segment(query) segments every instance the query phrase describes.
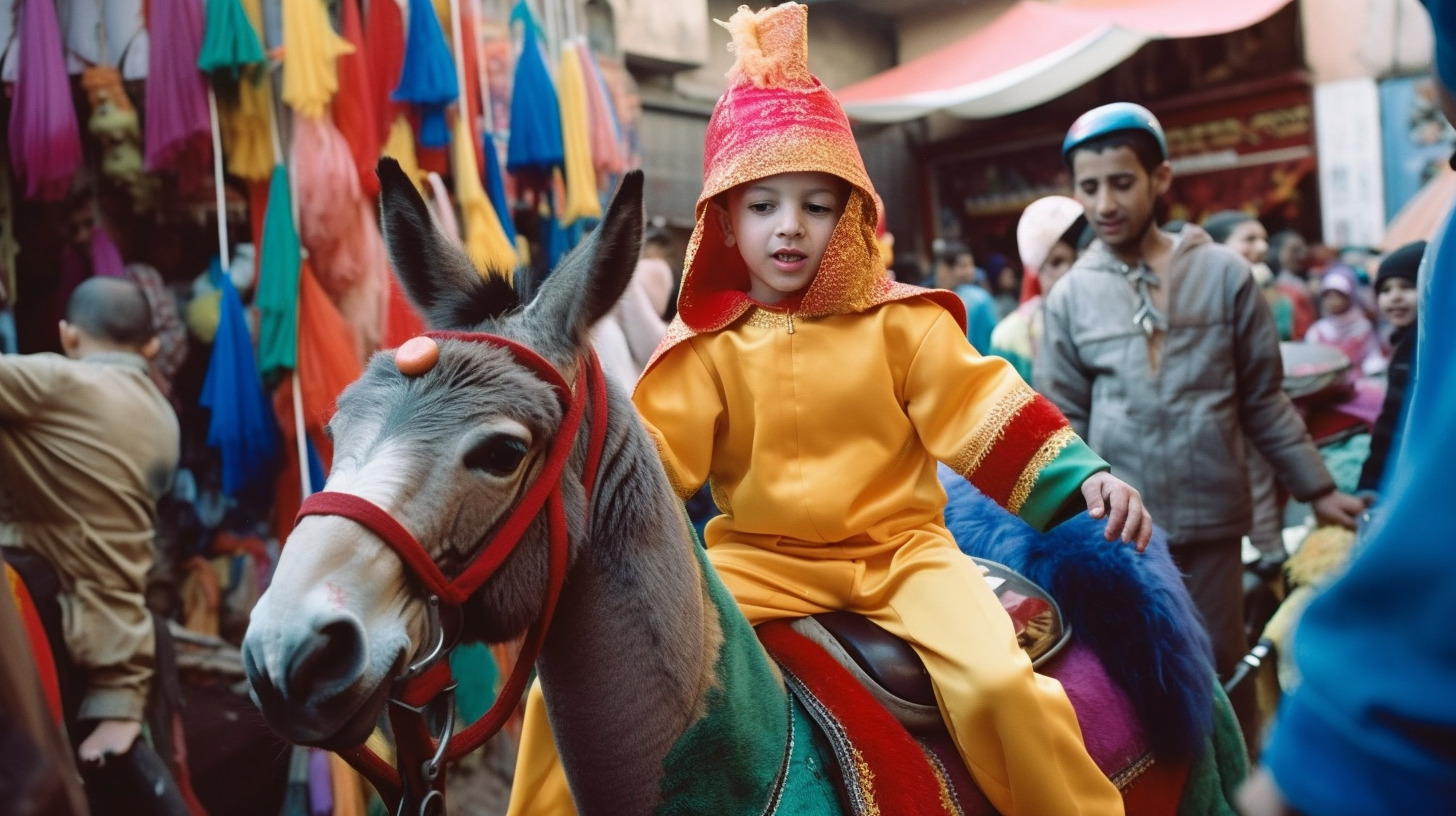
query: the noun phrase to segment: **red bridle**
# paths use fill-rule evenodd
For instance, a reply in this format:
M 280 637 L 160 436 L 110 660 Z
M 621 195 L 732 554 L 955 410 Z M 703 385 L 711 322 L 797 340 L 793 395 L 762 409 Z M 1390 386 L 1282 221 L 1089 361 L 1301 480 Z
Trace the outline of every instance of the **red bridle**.
M 443 804 L 443 764 L 472 752 L 500 730 L 519 702 L 533 664 L 539 654 L 565 580 L 568 544 L 566 517 L 560 488 L 562 475 L 589 402 L 592 410 L 587 458 L 581 478 L 589 508 L 605 436 L 607 409 L 605 379 L 595 354 L 589 352 L 581 362 L 574 390 L 552 365 L 528 347 L 503 337 L 481 333 L 440 331 L 426 334 L 433 339 L 486 343 L 504 349 L 556 390 L 566 412 L 539 474 L 493 538 L 452 578 L 446 576 L 415 537 L 385 510 L 358 495 L 331 491 L 315 493 L 304 501 L 297 516 L 330 515 L 346 517 L 364 526 L 394 550 L 434 599 L 450 608 L 457 608 L 489 579 L 516 547 L 525 531 L 545 505 L 550 535 L 548 588 L 541 615 L 528 631 L 520 655 L 493 706 L 473 724 L 451 735 L 449 725 L 439 741 L 430 733 L 422 710 L 442 693 L 455 687 L 448 660 L 438 659 L 399 681 L 389 715 L 396 737 L 397 769 L 363 744 L 340 753 L 372 783 L 386 801 L 399 802 L 404 813 L 404 796 L 421 803 L 434 796 Z M 447 722 L 453 722 L 453 711 L 446 713 Z

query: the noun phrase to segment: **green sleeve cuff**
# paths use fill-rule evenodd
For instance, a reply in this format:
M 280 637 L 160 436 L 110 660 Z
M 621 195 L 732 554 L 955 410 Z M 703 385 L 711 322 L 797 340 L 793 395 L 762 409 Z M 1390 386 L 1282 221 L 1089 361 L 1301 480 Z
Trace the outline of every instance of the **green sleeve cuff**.
M 1110 470 L 1110 465 L 1094 452 L 1081 438 L 1077 437 L 1059 452 L 1056 458 L 1039 473 L 1028 497 L 1019 510 L 1019 516 L 1038 531 L 1044 532 L 1052 526 L 1059 511 L 1066 502 L 1080 491 L 1082 483 L 1093 474 Z

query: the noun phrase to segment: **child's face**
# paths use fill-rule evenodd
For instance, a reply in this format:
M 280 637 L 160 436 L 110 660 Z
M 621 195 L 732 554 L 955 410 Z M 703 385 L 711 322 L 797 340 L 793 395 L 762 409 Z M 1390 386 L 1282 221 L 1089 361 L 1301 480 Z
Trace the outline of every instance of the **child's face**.
M 1342 292 L 1335 290 L 1329 290 L 1322 293 L 1320 302 L 1322 313 L 1328 315 L 1337 315 L 1342 314 L 1350 308 L 1350 298 Z
M 1406 328 L 1415 321 L 1417 314 L 1417 290 L 1414 284 L 1403 278 L 1389 278 L 1381 283 L 1377 301 L 1380 312 L 1395 328 Z
M 749 296 L 762 303 L 775 303 L 805 290 L 814 280 L 831 236 L 843 211 L 849 192 L 849 185 L 834 175 L 816 172 L 795 172 L 775 175 L 743 184 L 729 191 L 723 225 L 727 245 L 739 249 L 750 276 Z
M 1042 265 L 1037 271 L 1038 282 L 1044 296 L 1049 294 L 1054 286 L 1071 268 L 1077 259 L 1075 248 L 1059 240 L 1053 246 Z
M 1153 223 L 1157 198 L 1168 190 L 1172 178 L 1170 166 L 1165 162 L 1150 172 L 1144 168 L 1132 148 L 1121 146 L 1096 152 L 1087 149 L 1074 151 L 1072 162 L 1075 198 L 1083 206 L 1088 219 L 1099 237 L 1112 249 L 1133 253 L 1140 252 L 1141 241 Z
M 1267 232 L 1262 224 L 1255 220 L 1249 220 L 1236 225 L 1224 243 L 1238 253 L 1251 264 L 1257 264 L 1265 261 L 1268 247 L 1268 239 Z

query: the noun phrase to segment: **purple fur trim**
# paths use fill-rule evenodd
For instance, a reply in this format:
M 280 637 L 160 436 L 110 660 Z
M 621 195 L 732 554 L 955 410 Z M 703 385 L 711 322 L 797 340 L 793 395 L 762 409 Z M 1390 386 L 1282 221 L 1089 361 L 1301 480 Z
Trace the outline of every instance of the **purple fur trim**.
M 1042 535 L 992 501 L 942 464 L 939 475 L 949 497 L 945 518 L 963 552 L 1007 565 L 1046 589 L 1058 602 L 1077 639 L 1098 655 L 1111 679 L 1128 694 L 1155 751 L 1166 756 L 1195 756 L 1212 729 L 1214 671 L 1211 644 L 1168 551 L 1165 534 L 1157 529 L 1147 551 L 1139 556 L 1131 546 L 1103 540 L 1104 524 L 1084 512 Z
M 1109 677 L 1106 668 L 1086 644 L 1074 639 L 1059 655 L 1042 667 L 1042 672 L 1060 681 L 1073 706 L 1088 753 L 1104 773 L 1111 777 L 1134 763 L 1148 747 L 1148 738 L 1131 700 Z

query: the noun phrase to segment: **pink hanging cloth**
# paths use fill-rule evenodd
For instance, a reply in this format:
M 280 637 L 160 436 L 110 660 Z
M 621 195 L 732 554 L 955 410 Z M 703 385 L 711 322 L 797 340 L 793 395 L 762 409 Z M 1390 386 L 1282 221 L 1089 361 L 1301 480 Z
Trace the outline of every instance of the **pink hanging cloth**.
M 50 0 L 22 0 L 18 13 L 20 59 L 8 131 L 12 167 L 18 178 L 25 180 L 25 198 L 56 201 L 66 197 L 81 160 L 80 140 L 55 7 Z
M 627 168 L 616 116 L 611 108 L 612 102 L 599 66 L 595 56 L 585 41 L 578 41 L 576 45 L 584 74 L 588 107 L 589 136 L 594 169 L 600 179 L 623 173 Z
M 148 24 L 150 39 L 148 74 L 146 81 L 145 163 L 148 171 L 190 169 L 205 170 L 211 160 L 210 127 L 205 79 L 198 65 L 203 35 L 203 10 L 199 0 L 148 0 Z

